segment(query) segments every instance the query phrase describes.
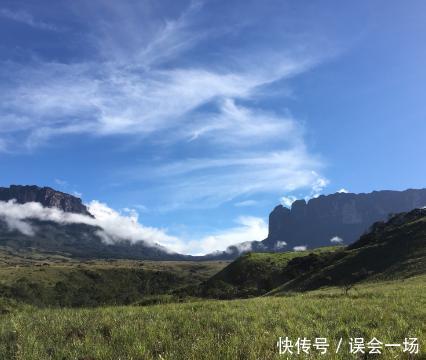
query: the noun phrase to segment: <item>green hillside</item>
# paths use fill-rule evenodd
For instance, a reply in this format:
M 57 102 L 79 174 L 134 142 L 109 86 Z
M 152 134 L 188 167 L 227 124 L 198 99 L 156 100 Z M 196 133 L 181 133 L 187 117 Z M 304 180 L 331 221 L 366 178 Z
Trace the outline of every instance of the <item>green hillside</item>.
M 426 273 L 426 209 L 419 209 L 406 213 L 398 214 L 386 222 L 375 223 L 370 232 L 364 235 L 356 242 L 343 251 L 332 256 L 322 265 L 291 280 L 274 290 L 270 294 L 277 294 L 292 291 L 303 291 L 316 289 L 320 287 L 336 285 L 349 288 L 353 284 L 363 281 L 402 279 L 417 275 Z
M 324 247 L 309 251 L 299 251 L 276 253 L 248 253 L 241 256 L 215 275 L 200 285 L 192 289 L 194 295 L 221 299 L 242 298 L 261 295 L 271 290 L 314 266 L 316 266 L 327 256 L 337 251 L 341 251 L 342 247 L 336 246 L 334 247 Z M 308 259 L 300 267 L 300 261 L 296 260 L 301 258 Z M 299 264 L 295 268 L 294 264 Z
M 275 294 L 292 291 L 301 291 L 312 290 L 325 286 L 340 286 L 348 290 L 356 283 L 367 280 L 380 280 L 399 279 L 426 273 L 426 210 L 417 209 L 410 212 L 395 215 L 386 222 L 380 222 L 373 225 L 370 231 L 349 247 L 340 246 L 319 248 L 312 251 L 273 253 L 249 253 L 241 256 L 211 278 L 204 282 L 199 286 L 179 290 L 179 293 L 185 292 L 189 294 L 202 297 L 223 299 L 242 298 L 262 295 L 266 293 Z

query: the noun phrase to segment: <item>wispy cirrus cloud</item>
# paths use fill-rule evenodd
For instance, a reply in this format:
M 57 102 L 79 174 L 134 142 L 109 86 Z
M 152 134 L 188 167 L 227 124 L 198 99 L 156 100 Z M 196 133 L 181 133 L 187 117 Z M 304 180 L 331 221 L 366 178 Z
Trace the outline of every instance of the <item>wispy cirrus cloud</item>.
M 234 206 L 237 207 L 248 207 L 257 205 L 258 203 L 257 201 L 252 199 L 247 199 L 249 200 L 245 200 L 234 203 Z
M 224 53 L 221 61 L 214 63 L 199 62 L 195 63 L 179 62 L 163 66 L 168 62 L 184 59 L 181 55 L 218 33 L 227 31 L 222 29 L 207 29 L 198 27 L 197 20 L 202 14 L 203 6 L 201 2 L 194 1 L 174 19 L 157 20 L 146 20 L 146 9 L 130 3 L 121 4 L 97 2 L 97 12 L 92 14 L 89 38 L 97 52 L 97 57 L 76 62 L 33 61 L 26 65 L 5 63 L 4 76 L 14 73 L 2 86 L 0 121 L 5 124 L 4 131 L 21 135 L 15 145 L 24 144 L 31 149 L 47 143 L 56 136 L 82 133 L 101 136 L 137 134 L 141 136 L 155 135 L 159 132 L 169 131 L 166 139 L 170 141 L 193 140 L 201 137 L 211 141 L 224 140 L 236 142 L 242 139 L 264 141 L 280 134 L 282 139 L 286 137 L 286 133 L 294 123 L 285 119 L 276 119 L 258 110 L 236 104 L 236 100 L 249 100 L 262 92 L 262 88 L 278 80 L 286 79 L 311 68 L 322 59 L 323 54 L 285 49 L 252 54 L 236 59 L 232 52 Z M 209 111 L 199 109 L 209 104 Z M 268 66 L 259 66 L 266 62 Z M 100 18 L 98 12 L 104 13 Z
M 120 173 L 120 177 L 136 182 L 149 174 L 151 180 L 157 185 L 153 185 L 153 189 L 158 192 L 158 202 L 164 201 L 165 211 L 183 206 L 198 207 L 209 207 L 233 200 L 239 197 L 262 193 L 281 193 L 292 192 L 298 189 L 304 189 L 309 193 L 320 190 L 327 182 L 318 172 L 322 167 L 321 160 L 311 156 L 302 146 L 285 151 L 257 153 L 246 153 L 220 158 L 195 158 L 163 165 L 150 164 L 139 168 L 132 167 Z
M 291 76 L 294 71 L 300 71 L 299 66 L 296 62 L 286 66 L 284 72 L 275 77 L 268 74 L 257 74 L 254 70 L 247 73 L 221 73 L 206 69 L 182 69 L 141 71 L 108 64 L 59 64 L 55 63 L 38 64 L 33 68 L 14 68 L 15 82 L 1 97 L 3 101 L 0 111 L 7 115 L 2 122 L 8 123 L 9 132 L 20 131 L 28 135 L 26 144 L 31 147 L 41 144 L 53 136 L 63 134 L 84 133 L 104 136 L 118 134 L 127 135 L 136 133 L 145 136 L 161 131 L 177 129 L 168 136 L 172 141 L 185 140 L 193 140 L 200 137 L 205 137 L 213 141 L 237 142 L 242 140 L 261 142 L 281 134 L 281 139 L 286 139 L 295 126 L 295 122 L 288 119 L 275 117 L 265 112 L 236 105 L 235 100 L 249 98 L 255 94 L 257 88 L 286 76 Z M 207 112 L 197 111 L 201 106 L 210 103 L 214 109 Z M 214 136 L 220 134 L 226 136 Z
M 91 13 L 89 37 L 97 52 L 92 58 L 73 62 L 43 61 L 39 59 L 24 65 L 7 63 L 3 75 L 14 74 L 0 86 L 0 130 L 8 139 L 2 150 L 32 151 L 40 147 L 56 143 L 57 137 L 80 135 L 95 137 L 120 136 L 124 139 L 141 138 L 147 145 L 154 144 L 169 147 L 183 145 L 186 150 L 180 159 L 172 156 L 143 166 L 133 163 L 127 170 L 114 169 L 124 183 L 141 181 L 148 171 L 155 184 L 150 187 L 165 201 L 159 207 L 191 206 L 202 201 L 205 206 L 213 206 L 247 195 L 262 192 L 280 194 L 304 188 L 308 193 L 320 191 L 328 181 L 320 174 L 323 166 L 320 157 L 310 153 L 305 143 L 303 126 L 286 111 L 266 110 L 259 101 L 268 96 L 266 89 L 272 84 L 284 81 L 309 70 L 329 55 L 310 50 L 309 46 L 291 46 L 267 50 L 260 48 L 237 57 L 235 51 L 223 50 L 219 61 L 191 61 L 185 55 L 218 34 L 226 34 L 227 29 L 202 27 L 198 22 L 204 11 L 202 2 L 192 2 L 173 18 L 150 20 L 145 13 L 146 9 L 133 3 L 95 2 L 103 16 Z
M 27 12 L 22 10 L 18 10 L 14 11 L 3 7 L 0 11 L 0 17 L 6 18 L 26 25 L 38 29 L 52 31 L 59 31 L 62 29 L 55 25 L 35 19 L 31 14 Z

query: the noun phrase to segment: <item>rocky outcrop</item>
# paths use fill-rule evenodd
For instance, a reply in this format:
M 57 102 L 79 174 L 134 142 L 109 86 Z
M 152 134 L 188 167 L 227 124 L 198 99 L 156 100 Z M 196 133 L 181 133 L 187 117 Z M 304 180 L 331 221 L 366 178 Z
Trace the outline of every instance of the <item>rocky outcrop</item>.
M 291 249 L 296 246 L 306 246 L 311 249 L 319 246 L 332 245 L 331 239 L 342 239 L 345 244 L 349 244 L 355 241 L 376 222 L 385 220 L 392 214 L 408 211 L 426 206 L 426 189 L 411 189 L 404 191 L 376 191 L 366 194 L 337 193 L 312 199 L 307 202 L 303 200 L 298 200 L 288 209 L 280 205 L 273 210 L 269 217 L 269 236 L 262 243 L 268 250 L 273 250 L 278 242 L 287 242 L 287 249 Z
M 37 202 L 46 207 L 55 207 L 64 211 L 92 216 L 86 207 L 82 202 L 80 198 L 61 192 L 60 192 L 48 187 L 29 186 L 19 185 L 12 185 L 8 188 L 0 187 L 0 201 L 8 201 L 14 199 L 21 204 L 31 202 Z

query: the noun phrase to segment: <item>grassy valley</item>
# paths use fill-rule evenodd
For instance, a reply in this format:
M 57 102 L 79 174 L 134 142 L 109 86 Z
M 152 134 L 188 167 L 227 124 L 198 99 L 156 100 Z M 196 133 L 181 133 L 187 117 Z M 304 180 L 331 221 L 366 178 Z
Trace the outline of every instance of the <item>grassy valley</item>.
M 198 284 L 209 278 L 229 263 L 225 261 L 191 262 L 167 261 L 109 260 L 82 260 L 67 258 L 60 255 L 38 252 L 18 251 L 2 248 L 0 252 L 0 297 L 38 306 L 62 306 L 72 307 L 129 304 L 143 302 L 168 301 L 171 297 L 164 297 L 174 290 L 190 285 Z
M 397 347 L 383 348 L 381 359 L 423 359 L 426 334 L 426 210 L 416 210 L 391 217 L 388 222 L 376 223 L 370 231 L 349 247 L 326 247 L 308 251 L 276 253 L 247 253 L 231 263 L 224 261 L 197 262 L 116 260 L 80 260 L 52 253 L 2 248 L 0 252 L 0 352 L 6 360 L 55 360 L 224 359 L 286 359 L 278 353 L 277 342 L 279 337 L 312 339 L 326 337 L 330 346 L 327 355 L 320 357 L 332 359 L 371 358 L 367 355 L 349 355 L 350 338 L 378 339 L 383 343 L 402 344 L 405 338 L 416 337 L 419 343 L 421 353 L 415 357 Z M 309 354 L 294 354 L 290 357 L 318 359 L 320 355 L 312 348 Z

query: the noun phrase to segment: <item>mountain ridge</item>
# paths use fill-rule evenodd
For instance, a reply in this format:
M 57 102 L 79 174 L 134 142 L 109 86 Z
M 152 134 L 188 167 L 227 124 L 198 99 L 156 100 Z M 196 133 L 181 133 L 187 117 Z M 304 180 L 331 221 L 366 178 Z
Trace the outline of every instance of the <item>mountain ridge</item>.
M 248 251 L 257 252 L 279 252 L 288 251 L 298 246 L 305 246 L 309 249 L 333 245 L 331 238 L 350 244 L 368 230 L 373 223 L 387 219 L 390 214 L 404 212 L 426 205 L 426 189 L 410 189 L 402 191 L 385 190 L 359 194 L 347 193 L 338 193 L 327 195 L 322 195 L 307 202 L 303 200 L 296 200 L 289 209 L 279 205 L 269 214 L 269 228 L 268 237 L 261 241 L 248 241 L 230 246 L 226 251 L 220 251 L 202 256 L 193 256 L 174 253 L 160 246 L 156 247 L 150 246 L 142 241 L 135 244 L 125 240 L 112 244 L 107 244 L 98 237 L 99 227 L 81 224 L 66 225 L 53 222 L 33 221 L 37 228 L 42 229 L 42 235 L 32 237 L 10 231 L 4 223 L 0 225 L 0 247 L 2 241 L 10 245 L 16 242 L 16 246 L 46 246 L 41 250 L 63 252 L 80 257 L 104 257 L 142 259 L 218 260 L 231 260 Z M 0 201 L 9 201 L 15 199 L 18 204 L 35 201 L 46 207 L 54 207 L 66 212 L 75 213 L 94 217 L 78 197 L 46 187 L 39 187 L 35 185 L 12 185 L 8 188 L 0 187 Z
M 79 198 L 70 194 L 58 191 L 49 187 L 40 187 L 36 185 L 11 185 L 8 187 L 0 187 L 0 201 L 7 201 L 14 200 L 19 204 L 24 204 L 30 202 L 35 202 L 39 203 L 45 207 L 54 207 L 67 212 L 75 213 L 93 217 L 93 216 Z
M 402 191 L 384 190 L 358 194 L 348 193 L 336 193 L 328 195 L 322 195 L 307 202 L 303 200 L 296 200 L 289 209 L 279 205 L 269 214 L 269 230 L 268 237 L 261 243 L 269 249 L 279 242 L 287 242 L 287 248 L 291 249 L 296 246 L 306 246 L 310 248 L 330 245 L 331 238 L 341 239 L 345 244 L 349 244 L 358 239 L 374 222 L 386 220 L 390 215 L 408 211 L 426 206 L 426 189 L 409 189 Z

